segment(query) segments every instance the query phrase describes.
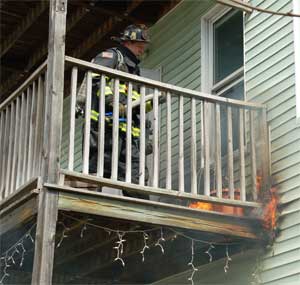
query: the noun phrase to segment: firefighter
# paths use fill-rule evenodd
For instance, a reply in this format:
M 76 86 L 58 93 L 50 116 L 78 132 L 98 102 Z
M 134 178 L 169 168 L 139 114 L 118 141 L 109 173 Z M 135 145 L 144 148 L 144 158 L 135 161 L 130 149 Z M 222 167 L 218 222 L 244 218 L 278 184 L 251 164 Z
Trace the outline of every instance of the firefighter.
M 99 54 L 93 59 L 93 63 L 97 64 L 136 75 L 140 75 L 139 62 L 139 57 L 143 55 L 149 40 L 146 26 L 142 25 L 130 25 L 124 31 L 120 38 L 112 38 L 118 42 L 117 46 L 104 51 Z M 105 91 L 105 142 L 104 165 L 104 177 L 110 178 L 111 174 L 111 165 L 112 147 L 113 143 L 112 138 L 113 96 L 113 81 L 107 77 Z M 127 101 L 127 83 L 120 81 L 119 88 L 119 149 L 118 180 L 125 181 L 126 165 L 126 115 L 125 113 Z M 93 74 L 92 102 L 91 119 L 90 163 L 89 173 L 97 173 L 97 152 L 99 105 L 100 87 L 100 78 L 98 74 Z M 131 182 L 137 184 L 139 183 L 139 153 L 140 133 L 139 108 L 134 108 L 132 112 L 132 167 L 131 171 L 132 175 Z M 130 193 L 123 191 L 123 195 L 139 198 L 148 199 L 148 196 L 136 193 Z M 132 100 L 138 100 L 140 96 L 138 87 L 133 87 Z M 150 101 L 146 103 L 146 111 L 150 111 L 152 106 Z M 145 184 L 148 179 L 148 170 L 146 167 L 145 172 Z M 150 152 L 148 148 L 146 154 Z

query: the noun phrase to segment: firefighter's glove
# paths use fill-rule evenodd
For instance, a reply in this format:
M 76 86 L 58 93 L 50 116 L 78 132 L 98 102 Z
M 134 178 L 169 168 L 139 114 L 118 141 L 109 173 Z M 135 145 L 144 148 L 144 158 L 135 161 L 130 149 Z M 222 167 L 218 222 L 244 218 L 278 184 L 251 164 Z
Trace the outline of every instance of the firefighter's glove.
M 77 103 L 75 107 L 75 118 L 77 119 L 81 117 L 84 117 L 84 106 L 80 104 Z
M 164 94 L 160 96 L 159 97 L 159 104 L 162 104 L 166 102 L 166 95 Z
M 124 118 L 126 114 L 126 105 L 120 103 L 119 106 L 119 117 L 123 117 Z

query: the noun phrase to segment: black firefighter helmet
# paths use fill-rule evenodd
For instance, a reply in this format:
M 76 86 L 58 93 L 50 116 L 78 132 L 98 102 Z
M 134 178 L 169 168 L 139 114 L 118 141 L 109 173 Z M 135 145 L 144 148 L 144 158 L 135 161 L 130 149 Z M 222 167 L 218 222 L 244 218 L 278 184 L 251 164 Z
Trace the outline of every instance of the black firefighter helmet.
M 144 42 L 149 43 L 150 41 L 149 35 L 148 34 L 148 30 L 146 26 L 142 24 L 138 24 L 138 25 L 133 24 L 126 27 L 124 31 L 119 38 L 113 37 L 112 39 L 119 41 L 131 41 Z

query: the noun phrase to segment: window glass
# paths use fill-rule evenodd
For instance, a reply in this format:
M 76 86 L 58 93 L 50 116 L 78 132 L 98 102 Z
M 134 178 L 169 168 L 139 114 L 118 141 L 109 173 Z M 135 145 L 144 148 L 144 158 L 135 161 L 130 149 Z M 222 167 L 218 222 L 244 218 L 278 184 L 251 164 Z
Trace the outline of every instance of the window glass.
M 241 11 L 236 12 L 230 12 L 214 23 L 213 27 L 214 33 L 214 84 L 218 82 L 226 77 L 239 68 L 243 66 L 243 15 Z

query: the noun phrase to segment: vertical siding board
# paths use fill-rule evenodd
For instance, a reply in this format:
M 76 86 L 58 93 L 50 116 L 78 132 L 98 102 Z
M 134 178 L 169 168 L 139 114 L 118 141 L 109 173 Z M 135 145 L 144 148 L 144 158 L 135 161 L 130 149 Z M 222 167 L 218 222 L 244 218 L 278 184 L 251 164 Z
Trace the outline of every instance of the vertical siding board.
M 292 213 L 298 210 L 294 203 L 292 207 L 291 201 L 296 201 L 300 197 L 294 195 L 293 187 L 298 184 L 294 182 L 300 179 L 295 176 L 295 165 L 300 163 L 300 159 L 294 157 L 294 164 L 289 164 L 289 156 L 293 154 L 299 141 L 295 142 L 295 138 L 300 136 L 300 131 L 295 118 L 290 120 L 288 129 L 283 122 L 286 115 L 295 112 L 295 97 L 294 89 L 295 84 L 293 46 L 293 32 L 292 17 L 285 17 L 256 13 L 245 20 L 245 87 L 247 100 L 259 102 L 267 104 L 268 110 L 261 118 L 267 117 L 271 130 L 269 138 L 271 147 L 268 151 L 268 145 L 262 143 L 263 151 L 258 155 L 263 177 L 268 176 L 269 168 L 266 164 L 267 156 L 271 153 L 272 164 L 270 169 L 277 174 L 273 176 L 277 191 L 285 194 L 281 196 L 282 210 L 278 226 L 282 233 L 277 237 L 271 250 L 272 254 L 268 255 L 266 260 L 261 260 L 262 268 L 261 273 L 262 283 L 273 284 L 289 283 L 294 284 L 300 274 L 300 268 L 296 261 L 291 261 L 285 266 L 286 259 L 280 257 L 286 254 L 293 256 L 299 255 L 299 249 L 292 246 L 295 242 L 284 229 L 285 224 L 291 224 L 295 219 Z M 252 0 L 250 4 L 277 11 L 288 12 L 292 11 L 292 0 Z M 267 126 L 261 124 L 259 135 L 263 137 L 263 141 L 268 140 Z M 289 207 L 289 211 L 285 214 L 285 209 Z M 283 204 L 289 200 L 289 204 Z M 275 249 L 280 247 L 280 251 Z M 251 182 L 254 183 L 254 177 Z

